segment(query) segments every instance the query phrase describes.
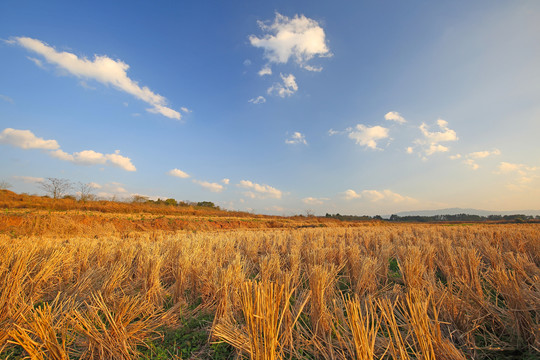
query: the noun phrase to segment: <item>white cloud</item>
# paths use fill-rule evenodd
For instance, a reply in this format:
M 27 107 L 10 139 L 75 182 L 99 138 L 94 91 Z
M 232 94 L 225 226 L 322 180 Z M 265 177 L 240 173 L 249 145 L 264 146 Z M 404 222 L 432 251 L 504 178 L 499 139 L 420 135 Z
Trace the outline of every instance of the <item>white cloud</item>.
M 303 144 L 307 145 L 307 142 L 304 135 L 299 132 L 294 132 L 290 137 L 285 140 L 285 143 L 288 144 Z
M 386 199 L 391 201 L 395 203 L 405 202 L 409 202 L 413 203 L 418 201 L 417 200 L 411 197 L 402 195 L 394 192 L 390 190 L 387 189 L 382 191 L 383 196 L 384 195 L 383 199 Z
M 266 99 L 262 96 L 257 96 L 259 97 L 248 100 L 248 102 L 255 104 L 259 104 L 267 102 L 266 101 Z
M 226 178 L 225 178 L 221 180 L 222 183 L 226 185 L 228 185 L 230 183 L 230 179 Z
M 5 128 L 0 135 L 0 143 L 4 143 L 24 149 L 34 149 L 51 150 L 47 153 L 53 157 L 57 158 L 64 161 L 69 161 L 81 165 L 107 164 L 121 168 L 127 171 L 135 171 L 136 169 L 129 158 L 121 155 L 117 149 L 114 154 L 104 154 L 91 150 L 86 150 L 70 154 L 62 150 L 56 140 L 46 140 L 37 137 L 29 130 L 20 130 L 9 128 Z
M 360 124 L 359 124 L 353 129 L 348 129 L 348 137 L 354 140 L 358 144 L 373 149 L 377 149 L 377 141 L 389 137 L 389 132 L 388 128 L 377 126 L 370 127 Z
M 253 191 L 246 192 L 245 195 L 251 198 L 258 198 L 262 199 L 269 198 L 274 198 L 278 199 L 282 197 L 282 191 L 268 185 L 262 185 L 246 180 L 241 180 L 237 186 L 240 187 L 252 190 Z
M 180 120 L 182 118 L 181 117 L 180 113 L 172 109 L 165 106 L 155 104 L 153 108 L 150 108 L 146 109 L 148 112 L 157 114 L 161 114 L 169 118 L 174 119 Z
M 330 200 L 327 198 L 321 198 L 307 197 L 303 199 L 302 198 L 302 202 L 309 205 L 321 205 L 325 202 L 324 201 Z
M 37 137 L 29 130 L 20 130 L 9 128 L 5 128 L 0 134 L 0 143 L 2 143 L 10 145 L 24 149 L 40 149 L 51 150 L 58 149 L 59 146 L 56 140 L 45 140 L 42 138 Z
M 104 189 L 105 189 L 110 192 L 117 193 L 121 193 L 123 194 L 128 192 L 124 187 L 124 185 L 120 183 L 116 182 L 110 182 L 101 187 Z
M 91 188 L 96 189 L 101 189 L 102 187 L 103 186 L 99 184 L 94 182 L 91 182 L 87 185 Z
M 438 152 L 445 152 L 450 151 L 448 147 L 440 144 L 440 142 L 444 142 L 457 141 L 458 139 L 456 132 L 453 130 L 448 128 L 448 122 L 438 118 L 437 123 L 441 131 L 437 131 L 431 132 L 428 130 L 428 126 L 424 123 L 421 124 L 419 128 L 424 137 L 423 139 L 419 139 L 415 140 L 415 144 L 421 147 L 425 155 L 428 156 Z
M 13 176 L 14 179 L 19 180 L 25 183 L 40 183 L 44 181 L 45 179 L 41 177 L 22 176 Z
M 479 167 L 479 166 L 475 161 L 474 159 L 465 159 L 463 162 L 467 165 L 471 167 L 473 170 L 477 170 Z
M 445 152 L 449 151 L 449 148 L 443 145 L 437 144 L 429 144 L 429 146 L 426 150 L 425 148 L 425 154 L 429 156 L 437 152 Z
M 272 73 L 272 71 L 270 67 L 268 66 L 264 66 L 258 73 L 259 76 L 271 75 Z
M 540 168 L 538 167 L 530 166 L 523 164 L 518 164 L 505 162 L 501 162 L 499 166 L 499 172 L 497 172 L 501 174 L 510 173 L 514 173 L 514 172 L 520 175 L 525 175 L 528 173 L 536 171 Z
M 116 182 L 111 182 L 103 184 L 99 184 L 93 182 L 88 185 L 92 188 L 100 191 L 96 193 L 96 196 L 100 198 L 106 198 L 111 199 L 120 197 L 125 199 L 129 196 L 133 196 L 135 194 L 129 194 L 127 190 L 125 189 L 123 184 Z
M 397 112 L 391 111 L 384 115 L 385 120 L 394 121 L 401 124 L 406 123 L 406 120 Z
M 91 150 L 84 150 L 82 151 L 73 153 L 73 162 L 84 165 L 91 165 L 104 164 L 107 160 L 104 154 Z
M 328 135 L 331 136 L 338 134 L 342 134 L 345 132 L 341 131 L 338 131 L 331 129 L 328 131 Z
M 202 181 L 194 179 L 193 182 L 208 190 L 212 192 L 220 192 L 224 190 L 224 189 L 223 185 L 216 183 L 211 183 L 206 181 Z
M 540 178 L 538 172 L 540 169 L 540 167 L 531 166 L 523 164 L 511 163 L 505 162 L 501 162 L 499 165 L 498 170 L 495 174 L 509 175 L 514 176 L 517 184 L 510 184 L 509 187 L 516 189 L 524 189 L 529 187 L 525 186 L 530 183 L 534 180 Z
M 491 154 L 490 153 L 489 151 L 478 151 L 480 152 L 475 152 L 468 154 L 468 158 L 469 157 L 473 159 L 479 159 L 487 157 Z
M 261 21 L 258 22 L 260 28 L 265 34 L 260 38 L 254 35 L 249 36 L 250 43 L 255 47 L 264 49 L 264 56 L 269 63 L 284 64 L 291 59 L 297 64 L 305 68 L 308 66 L 306 63 L 315 57 L 327 57 L 331 55 L 326 43 L 325 32 L 318 22 L 303 15 L 296 15 L 292 19 L 277 12 L 274 21 L 271 25 Z M 308 70 L 313 69 L 311 66 Z
M 74 156 L 71 154 L 67 153 L 60 149 L 54 151 L 51 151 L 49 154 L 54 157 L 64 161 L 74 161 Z
M 93 150 L 85 150 L 71 154 L 67 153 L 60 149 L 50 152 L 50 155 L 64 161 L 68 161 L 80 165 L 94 165 L 105 164 L 120 168 L 127 171 L 136 171 L 135 167 L 132 163 L 130 158 L 120 155 L 120 151 L 118 150 L 111 154 L 105 154 L 97 152 Z
M 106 154 L 105 156 L 106 160 L 112 164 L 114 166 L 118 167 L 127 171 L 136 171 L 136 170 L 135 166 L 131 163 L 131 159 L 127 157 L 120 155 L 120 151 L 116 149 L 115 153 L 111 154 Z
M 419 127 L 423 135 L 432 143 L 446 142 L 450 141 L 454 141 L 458 140 L 458 138 L 455 131 L 448 128 L 448 122 L 442 119 L 438 119 L 437 124 L 442 131 L 438 132 L 429 132 L 427 129 L 427 125 L 424 123 Z
M 153 106 L 146 110 L 153 113 L 158 113 L 170 118 L 180 120 L 181 116 L 179 112 L 167 107 L 167 102 L 166 98 L 153 92 L 146 86 L 140 87 L 137 82 L 131 79 L 127 76 L 127 72 L 129 65 L 119 60 L 114 60 L 106 56 L 94 55 L 94 59 L 90 60 L 84 57 L 80 58 L 75 54 L 67 52 L 58 52 L 54 48 L 39 40 L 26 37 L 16 37 L 14 40 L 20 45 L 43 56 L 48 62 L 57 66 L 80 78 L 96 80 L 106 85 L 111 85 L 118 89 L 127 93 Z
M 378 190 L 364 190 L 359 193 L 353 190 L 349 189 L 343 193 L 345 199 L 350 200 L 362 198 L 368 201 L 373 202 L 377 202 L 384 201 L 396 203 L 406 202 L 413 203 L 417 202 L 417 200 L 411 197 L 401 195 L 392 191 L 388 189 L 380 191 Z
M 350 200 L 354 199 L 361 198 L 361 195 L 354 191 L 355 190 L 347 189 L 343 194 L 346 200 Z
M 505 174 L 503 173 L 508 173 L 516 171 L 520 171 L 521 168 L 526 166 L 522 164 L 516 164 L 505 162 L 501 162 L 499 166 L 499 173 Z
M 281 80 L 282 78 L 283 83 L 276 83 L 266 90 L 269 95 L 275 94 L 283 98 L 293 95 L 298 89 L 298 85 L 296 84 L 295 77 L 293 74 L 286 75 L 280 74 Z
M 171 170 L 168 173 L 169 175 L 174 176 L 180 178 L 189 178 L 190 176 L 190 175 L 183 171 L 176 168 Z
M 180 108 L 182 112 L 186 113 L 190 113 L 193 111 L 185 107 L 182 107 Z
M 467 155 L 469 158 L 476 159 L 480 159 L 485 158 L 492 155 L 499 155 L 501 154 L 500 150 L 496 149 L 492 150 L 494 151 L 485 151 L 473 152 Z
M 501 154 L 500 150 L 496 149 L 495 149 L 491 151 L 484 151 L 472 152 L 464 156 L 466 157 L 463 161 L 464 164 L 468 165 L 471 169 L 476 170 L 480 167 L 476 160 L 487 158 L 487 157 L 495 155 L 499 155 Z M 450 156 L 450 159 L 457 159 L 461 158 L 461 154 L 457 154 L 457 155 Z
M 305 65 L 304 68 L 305 69 L 309 71 L 316 72 L 320 72 L 324 69 L 323 68 L 319 66 L 320 67 L 316 67 L 309 65 Z
M 414 152 L 413 147 L 407 147 L 406 151 L 408 154 L 412 154 Z
M 384 199 L 385 195 L 381 192 L 376 190 L 363 190 L 361 194 L 362 194 L 362 197 L 372 202 L 376 202 L 380 200 Z
M 14 102 L 15 101 L 11 98 L 5 95 L 0 94 L 0 100 L 2 100 L 13 104 Z

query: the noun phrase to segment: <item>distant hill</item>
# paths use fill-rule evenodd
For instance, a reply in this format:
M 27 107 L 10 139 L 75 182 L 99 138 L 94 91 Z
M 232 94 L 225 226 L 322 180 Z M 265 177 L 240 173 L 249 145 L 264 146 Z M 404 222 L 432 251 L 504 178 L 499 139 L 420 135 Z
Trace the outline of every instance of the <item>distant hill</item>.
M 536 216 L 540 215 L 540 210 L 523 210 L 501 211 L 493 211 L 483 210 L 468 208 L 446 208 L 448 209 L 427 210 L 409 211 L 405 211 L 396 213 L 399 217 L 408 216 L 425 216 L 448 215 L 465 214 L 482 216 L 497 215 L 502 215 L 500 216 L 509 215 L 521 214 L 525 215 Z M 391 217 L 388 215 L 384 217 Z

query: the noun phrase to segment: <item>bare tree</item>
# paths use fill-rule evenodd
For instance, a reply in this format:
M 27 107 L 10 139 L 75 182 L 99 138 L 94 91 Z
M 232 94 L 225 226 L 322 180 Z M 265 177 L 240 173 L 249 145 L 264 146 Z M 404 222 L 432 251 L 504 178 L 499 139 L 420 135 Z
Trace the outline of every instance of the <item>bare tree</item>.
M 8 182 L 4 180 L 0 180 L 0 190 L 6 190 L 12 187 L 12 185 Z
M 50 196 L 55 199 L 59 199 L 66 195 L 69 190 L 73 187 L 72 183 L 68 179 L 52 178 L 46 178 L 45 180 L 39 183 L 40 188 L 46 192 Z
M 144 203 L 148 201 L 150 197 L 137 194 L 134 194 L 131 199 L 131 202 L 134 203 Z
M 90 183 L 85 183 L 79 182 L 77 186 L 79 194 L 79 200 L 84 202 L 93 200 L 95 199 L 95 195 L 93 194 L 94 188 Z

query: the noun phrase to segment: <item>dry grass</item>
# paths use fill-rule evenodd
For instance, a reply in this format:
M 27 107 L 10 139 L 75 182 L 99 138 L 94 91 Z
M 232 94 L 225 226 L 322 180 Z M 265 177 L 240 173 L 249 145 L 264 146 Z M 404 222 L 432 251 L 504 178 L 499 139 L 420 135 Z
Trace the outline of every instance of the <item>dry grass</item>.
M 533 359 L 540 351 L 540 228 L 534 224 L 454 226 L 418 225 L 366 225 L 353 228 L 331 228 L 212 232 L 129 232 L 82 236 L 0 236 L 0 357 L 19 355 L 35 359 L 107 359 L 134 359 L 159 336 L 171 329 L 181 329 L 184 320 L 203 312 L 214 314 L 213 324 L 208 324 L 208 346 L 192 357 L 214 358 L 212 343 L 225 342 L 234 346 L 238 358 L 265 359 L 295 358 L 300 359 L 452 359 L 505 357 L 510 352 Z

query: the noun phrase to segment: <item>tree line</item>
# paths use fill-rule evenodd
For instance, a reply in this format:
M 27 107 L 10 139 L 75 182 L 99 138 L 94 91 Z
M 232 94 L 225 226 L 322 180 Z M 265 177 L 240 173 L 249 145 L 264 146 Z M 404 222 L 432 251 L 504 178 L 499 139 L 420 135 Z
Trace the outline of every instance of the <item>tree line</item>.
M 366 215 L 359 216 L 353 215 L 330 214 L 326 213 L 326 218 L 333 218 L 344 221 L 356 221 L 379 220 L 383 220 L 391 222 L 460 222 L 487 222 L 491 221 L 514 222 L 523 222 L 536 221 L 540 220 L 540 215 L 534 216 L 522 214 L 502 215 L 491 215 L 485 216 L 461 213 L 463 214 L 424 216 L 417 215 L 407 216 L 399 216 L 395 214 L 391 215 L 388 219 L 384 219 L 379 215 L 372 216 Z
M 83 202 L 92 201 L 99 201 L 98 197 L 94 193 L 96 188 L 90 183 L 85 183 L 79 182 L 75 183 L 67 179 L 48 177 L 38 183 L 38 187 L 45 192 L 46 196 L 55 199 L 70 199 Z M 194 202 L 190 201 L 178 201 L 173 198 L 161 199 L 153 200 L 146 196 L 135 194 L 126 200 L 133 203 L 162 205 L 169 206 L 194 206 L 210 208 L 220 210 L 220 207 L 209 201 Z M 0 190 L 8 190 L 12 185 L 6 181 L 0 181 Z M 117 200 L 113 198 L 112 201 Z

